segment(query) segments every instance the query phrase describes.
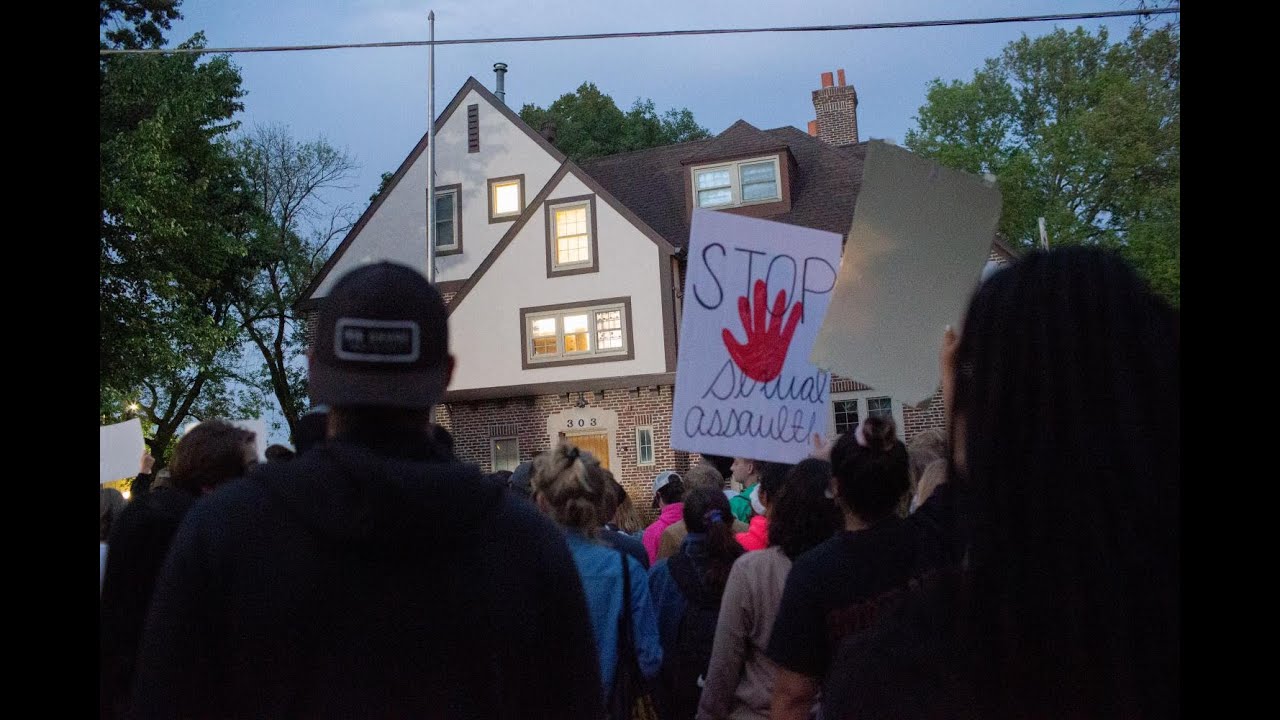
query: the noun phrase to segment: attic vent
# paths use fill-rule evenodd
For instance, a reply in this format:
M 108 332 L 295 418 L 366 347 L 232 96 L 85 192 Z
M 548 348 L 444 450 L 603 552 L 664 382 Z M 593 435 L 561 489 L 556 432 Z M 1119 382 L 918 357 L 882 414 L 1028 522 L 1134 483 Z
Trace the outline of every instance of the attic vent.
M 502 438 L 517 437 L 519 434 L 518 430 L 520 426 L 516 423 L 511 423 L 507 424 L 489 425 L 489 438 Z
M 468 129 L 468 153 L 474 153 L 479 152 L 480 146 L 478 116 L 478 104 L 472 104 L 467 107 Z

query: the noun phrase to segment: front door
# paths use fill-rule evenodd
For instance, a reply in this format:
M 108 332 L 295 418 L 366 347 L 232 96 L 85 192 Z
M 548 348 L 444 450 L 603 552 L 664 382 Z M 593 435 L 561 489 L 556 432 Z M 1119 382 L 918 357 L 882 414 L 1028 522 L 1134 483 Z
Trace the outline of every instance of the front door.
M 589 452 L 597 459 L 603 468 L 609 469 L 609 448 L 608 435 L 604 433 L 584 434 L 572 434 L 560 433 L 561 438 L 575 445 L 583 452 Z

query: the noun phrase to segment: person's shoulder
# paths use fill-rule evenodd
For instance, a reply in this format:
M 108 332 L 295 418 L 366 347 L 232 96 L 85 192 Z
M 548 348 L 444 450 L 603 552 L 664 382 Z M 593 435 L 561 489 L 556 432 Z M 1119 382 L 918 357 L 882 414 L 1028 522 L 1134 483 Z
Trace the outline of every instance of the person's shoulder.
M 793 560 L 791 573 L 799 577 L 806 577 L 814 573 L 821 573 L 825 569 L 830 567 L 835 563 L 839 563 L 846 552 L 847 533 L 843 532 L 839 533 L 808 550 Z

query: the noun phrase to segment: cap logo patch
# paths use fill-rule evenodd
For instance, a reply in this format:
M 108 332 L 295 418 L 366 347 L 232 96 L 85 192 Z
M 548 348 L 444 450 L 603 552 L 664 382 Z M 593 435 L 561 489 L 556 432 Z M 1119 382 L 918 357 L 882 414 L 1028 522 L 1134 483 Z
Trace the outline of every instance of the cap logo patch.
M 336 322 L 334 343 L 335 355 L 339 360 L 390 363 L 413 363 L 420 358 L 420 326 L 414 321 L 393 321 L 349 318 L 341 318 Z

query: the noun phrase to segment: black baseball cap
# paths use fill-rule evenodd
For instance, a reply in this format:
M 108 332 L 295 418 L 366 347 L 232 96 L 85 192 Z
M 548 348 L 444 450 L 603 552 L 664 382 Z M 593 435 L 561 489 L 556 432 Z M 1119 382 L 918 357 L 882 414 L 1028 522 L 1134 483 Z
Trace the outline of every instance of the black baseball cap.
M 363 406 L 414 409 L 426 409 L 439 402 L 447 386 L 449 362 L 447 312 L 442 296 L 420 272 L 404 264 L 380 262 L 362 266 L 341 277 L 322 301 L 308 380 L 312 402 L 333 407 Z

